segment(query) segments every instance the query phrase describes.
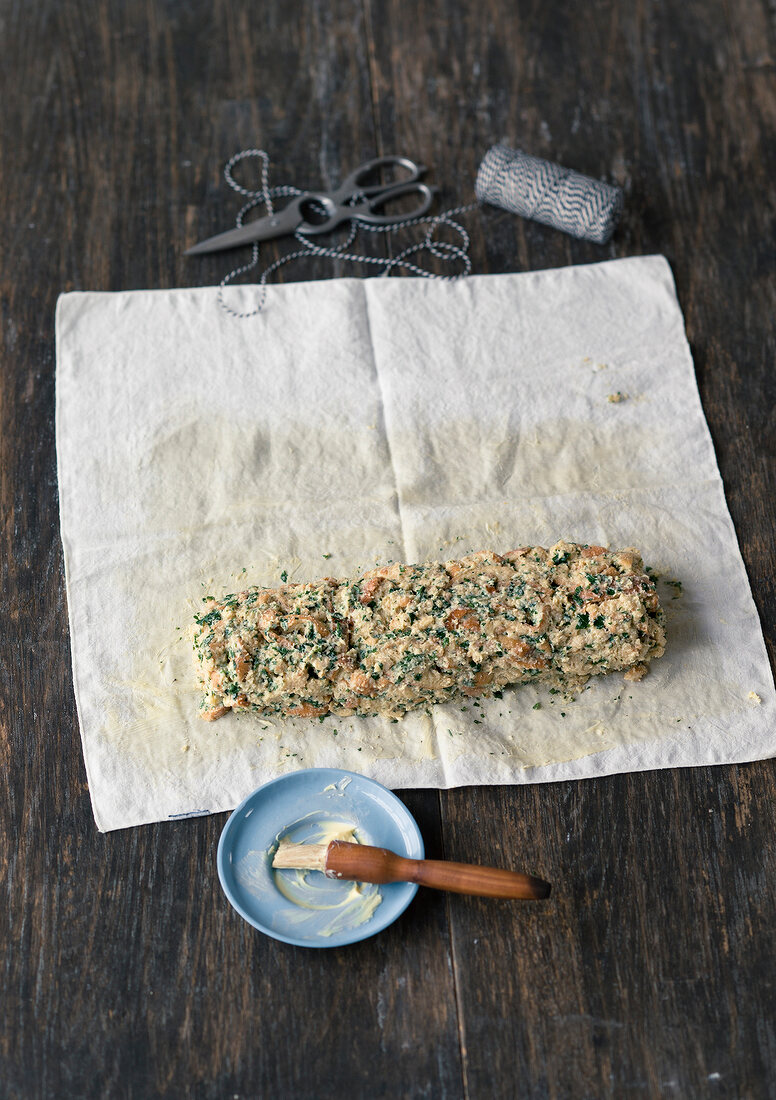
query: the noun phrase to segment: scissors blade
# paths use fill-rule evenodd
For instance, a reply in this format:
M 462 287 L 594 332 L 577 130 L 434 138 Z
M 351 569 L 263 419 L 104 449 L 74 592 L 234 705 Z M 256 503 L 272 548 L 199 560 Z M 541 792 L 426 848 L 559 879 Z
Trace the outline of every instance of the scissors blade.
M 257 219 L 242 226 L 219 234 L 198 243 L 183 253 L 187 256 L 205 254 L 235 248 L 243 245 L 277 238 L 293 233 L 302 222 L 303 218 L 298 209 L 295 201 L 278 213 Z

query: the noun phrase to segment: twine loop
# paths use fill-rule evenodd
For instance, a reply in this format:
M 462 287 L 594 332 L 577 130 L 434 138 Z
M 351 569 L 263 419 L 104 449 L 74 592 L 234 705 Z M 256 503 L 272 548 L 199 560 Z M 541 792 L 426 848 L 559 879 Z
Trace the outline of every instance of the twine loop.
M 471 203 L 447 210 L 440 214 L 411 218 L 388 226 L 373 225 L 352 221 L 345 240 L 335 246 L 322 246 L 298 230 L 293 236 L 301 247 L 283 255 L 263 269 L 258 280 L 259 296 L 255 308 L 239 312 L 225 301 L 223 291 L 235 278 L 256 268 L 260 257 L 259 242 L 253 242 L 250 262 L 233 269 L 219 283 L 218 304 L 227 313 L 240 319 L 260 314 L 266 301 L 268 279 L 281 267 L 304 258 L 320 257 L 349 262 L 368 264 L 381 269 L 378 273 L 385 277 L 399 269 L 420 277 L 450 281 L 469 275 L 472 268 L 469 252 L 470 238 L 464 227 L 455 218 L 478 207 L 478 203 Z M 241 151 L 230 158 L 224 169 L 225 181 L 234 191 L 247 199 L 236 218 L 236 227 L 242 227 L 246 214 L 262 204 L 268 217 L 274 213 L 273 198 L 298 196 L 305 193 L 300 189 L 289 185 L 269 186 L 270 159 L 265 150 L 253 148 Z M 350 251 L 360 229 L 365 232 L 391 234 L 419 225 L 428 227 L 421 241 L 410 244 L 393 257 L 376 257 Z M 233 169 L 247 158 L 259 158 L 261 162 L 261 186 L 255 190 L 244 187 L 234 178 Z M 446 263 L 461 263 L 462 270 L 448 274 L 437 274 L 421 267 L 411 259 L 425 252 Z M 441 240 L 436 234 L 445 226 L 457 235 L 457 241 Z M 355 194 L 350 202 L 356 202 L 363 196 Z

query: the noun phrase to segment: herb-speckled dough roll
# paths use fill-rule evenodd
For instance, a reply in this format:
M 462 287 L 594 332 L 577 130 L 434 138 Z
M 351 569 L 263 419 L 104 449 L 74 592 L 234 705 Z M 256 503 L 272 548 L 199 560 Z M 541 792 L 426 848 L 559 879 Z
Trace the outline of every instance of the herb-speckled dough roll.
M 575 689 L 590 676 L 622 669 L 631 681 L 643 677 L 649 661 L 664 652 L 663 616 L 652 579 L 646 574 L 638 552 L 560 542 L 550 549 L 523 547 L 501 556 L 485 550 L 451 562 L 414 565 L 395 563 L 367 572 L 353 581 L 328 579 L 309 584 L 287 584 L 277 589 L 252 588 L 219 600 L 207 597 L 195 623 L 194 643 L 205 692 L 201 716 L 212 720 L 232 709 L 301 717 L 362 714 L 398 718 L 413 708 L 467 696 L 481 696 L 509 685 L 545 679 Z

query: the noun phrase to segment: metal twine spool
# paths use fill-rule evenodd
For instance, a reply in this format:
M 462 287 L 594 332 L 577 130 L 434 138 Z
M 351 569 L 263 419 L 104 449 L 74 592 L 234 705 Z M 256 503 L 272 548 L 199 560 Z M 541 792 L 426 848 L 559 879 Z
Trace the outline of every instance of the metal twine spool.
M 488 150 L 479 168 L 475 188 L 477 199 L 560 230 L 575 237 L 603 244 L 610 239 L 622 209 L 623 194 L 620 188 L 583 175 L 554 163 L 532 156 L 499 143 Z

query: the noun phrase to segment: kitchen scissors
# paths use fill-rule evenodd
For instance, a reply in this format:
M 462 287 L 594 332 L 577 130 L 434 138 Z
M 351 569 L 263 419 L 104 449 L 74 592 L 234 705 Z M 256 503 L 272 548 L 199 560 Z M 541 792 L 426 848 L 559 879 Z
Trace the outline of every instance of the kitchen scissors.
M 350 174 L 335 191 L 305 191 L 294 198 L 278 213 L 273 213 L 202 241 L 186 251 L 185 255 L 205 254 L 298 233 L 311 236 L 328 233 L 345 221 L 353 221 L 375 228 L 393 226 L 421 217 L 429 211 L 436 190 L 420 180 L 427 169 L 405 157 L 390 155 L 376 158 L 361 165 Z M 395 199 L 408 194 L 417 194 L 420 200 L 416 210 L 393 215 L 377 212 Z M 400 168 L 408 174 L 391 184 L 371 183 L 380 168 Z

